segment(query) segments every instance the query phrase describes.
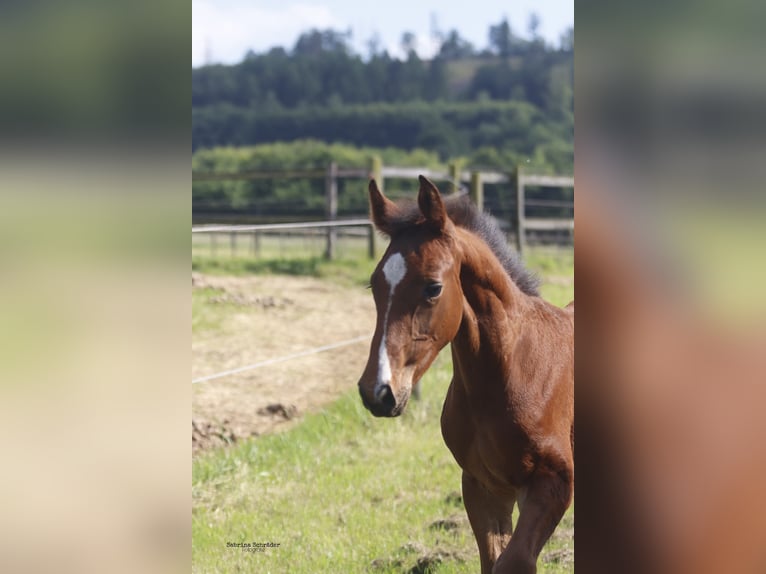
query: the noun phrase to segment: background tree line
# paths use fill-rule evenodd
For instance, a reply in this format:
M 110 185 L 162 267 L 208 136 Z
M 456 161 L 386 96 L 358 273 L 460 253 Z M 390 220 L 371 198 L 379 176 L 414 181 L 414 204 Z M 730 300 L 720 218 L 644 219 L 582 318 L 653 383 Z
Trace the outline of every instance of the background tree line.
M 526 102 L 510 101 L 489 101 L 469 103 L 447 102 L 428 103 L 416 101 L 398 104 L 387 103 L 280 110 L 267 114 L 254 110 L 227 105 L 193 110 L 193 137 L 201 149 L 214 147 L 223 143 L 234 146 L 310 138 L 326 142 L 342 142 L 360 146 L 414 148 L 426 148 L 437 153 L 444 159 L 475 154 L 484 147 L 509 151 L 519 159 L 534 161 L 538 167 L 560 173 L 571 171 L 573 159 L 570 127 L 565 123 L 552 121 L 536 107 Z
M 203 66 L 192 70 L 193 150 L 221 145 L 246 145 L 310 137 L 328 142 L 336 141 L 365 145 L 433 148 L 445 159 L 454 154 L 464 154 L 482 146 L 509 147 L 520 153 L 529 153 L 529 145 L 537 145 L 542 135 L 547 143 L 573 140 L 573 35 L 571 30 L 564 34 L 558 46 L 548 46 L 536 32 L 540 21 L 531 16 L 527 39 L 515 34 L 506 19 L 488 29 L 489 46 L 480 51 L 453 30 L 441 36 L 441 46 L 434 59 L 422 60 L 414 49 L 414 34 L 404 33 L 401 44 L 406 57 L 399 60 L 380 48 L 378 39 L 371 38 L 366 59 L 350 48 L 350 32 L 312 30 L 302 34 L 291 51 L 278 46 L 263 54 L 248 53 L 240 64 Z M 534 119 L 534 126 L 522 120 L 523 127 L 505 130 L 519 113 Z M 540 133 L 524 137 L 535 125 Z M 516 107 L 500 105 L 496 102 L 516 102 Z
M 571 93 L 565 93 L 571 86 L 573 39 L 572 30 L 564 34 L 558 47 L 548 46 L 536 33 L 537 25 L 532 26 L 532 39 L 523 39 L 513 34 L 506 20 L 489 29 L 490 47 L 479 52 L 454 29 L 444 36 L 439 51 L 432 60 L 422 60 L 415 50 L 415 36 L 405 31 L 401 43 L 405 59 L 394 58 L 385 50 L 381 51 L 376 40 L 372 39 L 366 61 L 349 46 L 350 32 L 310 30 L 299 37 L 292 51 L 277 46 L 264 54 L 248 52 L 241 63 L 234 65 L 211 65 L 194 69 L 192 79 L 192 105 L 196 107 L 227 103 L 234 106 L 264 106 L 268 109 L 346 103 L 401 102 L 415 100 L 473 101 L 478 98 L 524 100 L 550 111 L 560 111 L 562 104 L 571 106 Z
M 526 39 L 515 33 L 505 19 L 488 29 L 488 46 L 479 50 L 453 30 L 440 36 L 440 48 L 431 60 L 421 59 L 415 50 L 415 35 L 405 32 L 401 38 L 402 60 L 381 49 L 379 38 L 371 37 L 365 57 L 351 50 L 349 32 L 311 30 L 301 35 L 291 50 L 279 47 L 262 54 L 248 53 L 238 65 L 205 65 L 192 70 L 192 125 L 193 169 L 197 171 L 230 172 L 243 170 L 324 167 L 332 160 L 345 167 L 366 167 L 374 154 L 390 165 L 441 167 L 454 160 L 465 168 L 511 170 L 518 163 L 535 172 L 571 173 L 573 166 L 573 32 L 567 31 L 557 46 L 548 45 L 538 34 L 539 20 L 531 16 Z M 195 182 L 193 186 L 193 207 L 197 220 L 202 214 L 245 213 L 257 217 L 322 214 L 323 181 L 276 180 Z M 364 185 L 349 182 L 341 185 L 340 212 L 366 211 Z

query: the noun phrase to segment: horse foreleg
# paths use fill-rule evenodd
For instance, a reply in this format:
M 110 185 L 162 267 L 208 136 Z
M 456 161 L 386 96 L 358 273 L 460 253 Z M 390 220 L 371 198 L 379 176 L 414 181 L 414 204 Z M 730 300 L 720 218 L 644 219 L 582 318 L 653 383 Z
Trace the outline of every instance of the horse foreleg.
M 543 547 L 559 523 L 571 500 L 572 490 L 572 473 L 568 471 L 541 473 L 534 477 L 528 486 L 519 493 L 520 514 L 514 536 L 495 564 L 493 574 L 534 574 L 537 570 L 537 559 Z
M 486 490 L 477 480 L 463 471 L 462 482 L 463 498 L 468 517 L 477 542 L 480 556 L 482 574 L 491 574 L 493 566 L 510 540 L 513 528 L 512 521 L 512 513 L 515 497 L 499 501 Z

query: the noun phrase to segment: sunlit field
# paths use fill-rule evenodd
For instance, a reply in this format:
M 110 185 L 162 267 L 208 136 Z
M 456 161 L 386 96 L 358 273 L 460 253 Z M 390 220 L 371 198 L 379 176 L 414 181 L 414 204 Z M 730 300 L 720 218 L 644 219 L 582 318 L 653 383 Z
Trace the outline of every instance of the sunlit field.
M 344 389 L 328 407 L 310 413 L 284 431 L 235 442 L 229 447 L 208 449 L 195 456 L 193 463 L 193 572 L 408 572 L 471 573 L 479 571 L 478 553 L 460 496 L 460 471 L 442 440 L 439 423 L 442 402 L 451 377 L 451 359 L 446 348 L 423 379 L 421 401 L 411 401 L 404 415 L 396 419 L 375 419 L 362 406 L 353 379 L 343 383 Z M 193 260 L 194 271 L 207 275 L 241 276 L 269 273 L 315 277 L 339 288 L 364 290 L 364 286 L 376 262 L 363 256 L 328 262 L 317 255 L 299 259 L 237 256 L 213 258 L 196 254 Z M 527 255 L 527 263 L 543 277 L 543 297 L 562 306 L 574 298 L 572 249 L 532 249 Z M 572 572 L 574 562 L 573 513 L 570 509 L 540 557 L 540 572 Z M 203 293 L 196 300 L 195 315 L 205 314 L 205 322 L 197 322 L 196 335 L 217 327 L 214 307 Z M 265 543 L 258 548 L 234 546 L 240 543 Z

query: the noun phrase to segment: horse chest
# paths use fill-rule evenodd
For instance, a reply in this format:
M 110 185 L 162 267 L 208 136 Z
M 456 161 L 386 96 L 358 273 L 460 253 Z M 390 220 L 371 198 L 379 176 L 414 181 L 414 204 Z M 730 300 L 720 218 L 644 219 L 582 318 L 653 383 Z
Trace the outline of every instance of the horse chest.
M 522 430 L 507 419 L 487 418 L 477 417 L 466 405 L 466 398 L 453 381 L 447 394 L 441 418 L 442 434 L 446 444 L 461 468 L 476 478 L 491 490 L 502 491 L 515 489 L 522 485 L 526 476 L 531 468 L 529 445 Z

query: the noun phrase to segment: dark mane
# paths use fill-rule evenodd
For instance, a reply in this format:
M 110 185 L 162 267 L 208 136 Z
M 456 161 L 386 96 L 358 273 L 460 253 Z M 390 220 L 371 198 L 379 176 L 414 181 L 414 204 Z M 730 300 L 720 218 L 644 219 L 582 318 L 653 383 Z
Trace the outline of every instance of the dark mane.
M 532 272 L 526 269 L 518 255 L 509 245 L 495 218 L 479 211 L 467 195 L 451 196 L 442 196 L 449 217 L 455 225 L 463 228 L 473 233 L 484 241 L 499 260 L 506 272 L 516 285 L 526 294 L 532 296 L 539 296 L 539 278 Z M 402 200 L 397 202 L 400 211 L 389 224 L 395 235 L 423 219 L 417 203 L 411 200 Z

